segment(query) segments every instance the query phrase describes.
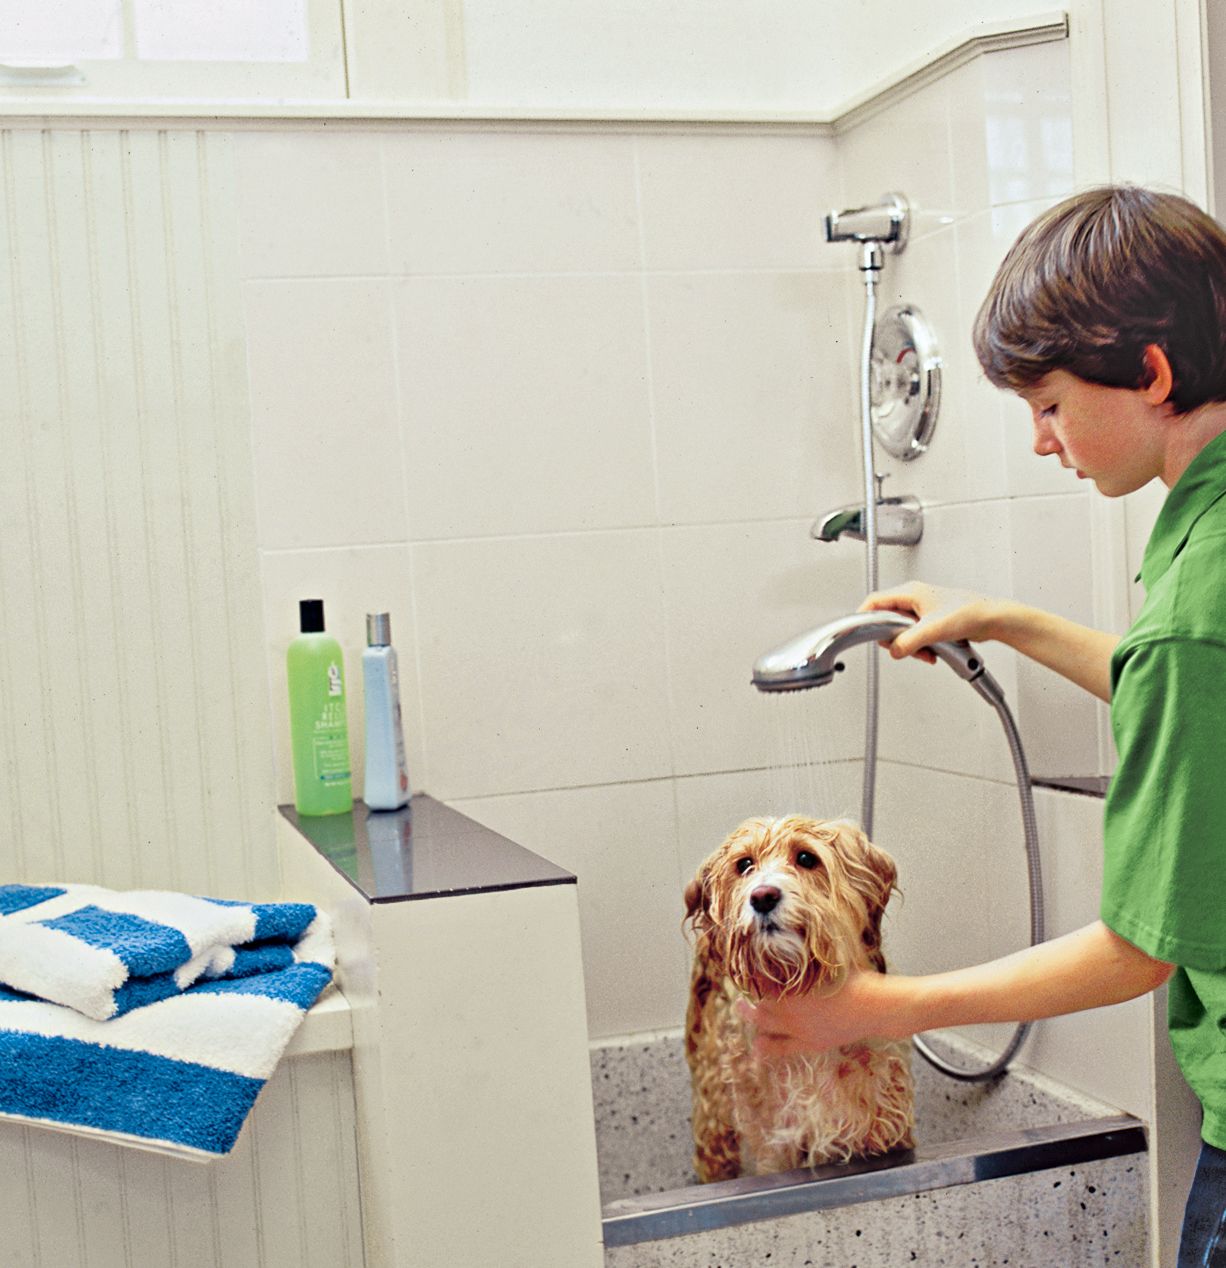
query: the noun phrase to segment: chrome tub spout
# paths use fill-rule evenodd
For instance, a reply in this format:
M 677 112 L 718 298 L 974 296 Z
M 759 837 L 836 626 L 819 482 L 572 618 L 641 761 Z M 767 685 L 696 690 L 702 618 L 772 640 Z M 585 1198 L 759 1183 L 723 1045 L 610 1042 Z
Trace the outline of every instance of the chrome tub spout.
M 877 503 L 877 541 L 882 544 L 913 546 L 921 540 L 923 532 L 923 515 L 921 503 L 913 495 L 881 498 Z M 865 541 L 864 504 L 854 503 L 830 511 L 815 521 L 811 529 L 811 536 L 817 540 L 831 542 L 845 536 L 858 541 Z

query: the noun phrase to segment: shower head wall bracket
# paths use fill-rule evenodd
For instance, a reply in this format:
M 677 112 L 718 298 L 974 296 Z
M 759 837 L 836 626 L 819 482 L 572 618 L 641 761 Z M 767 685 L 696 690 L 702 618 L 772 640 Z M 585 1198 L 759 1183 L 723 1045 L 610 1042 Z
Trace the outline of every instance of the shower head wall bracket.
M 830 211 L 824 219 L 827 242 L 854 241 L 860 243 L 872 243 L 888 245 L 892 253 L 899 254 L 904 250 L 909 236 L 910 220 L 910 206 L 904 195 L 895 192 L 882 195 L 879 204 L 862 207 Z

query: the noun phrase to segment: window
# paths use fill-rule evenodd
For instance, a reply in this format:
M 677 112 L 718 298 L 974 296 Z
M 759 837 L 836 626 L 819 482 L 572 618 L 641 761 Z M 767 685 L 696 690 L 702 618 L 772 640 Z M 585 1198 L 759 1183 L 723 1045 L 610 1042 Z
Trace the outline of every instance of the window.
M 107 0 L 0 0 L 0 98 L 56 101 L 139 101 L 344 99 L 345 90 L 340 4 L 333 0 Z

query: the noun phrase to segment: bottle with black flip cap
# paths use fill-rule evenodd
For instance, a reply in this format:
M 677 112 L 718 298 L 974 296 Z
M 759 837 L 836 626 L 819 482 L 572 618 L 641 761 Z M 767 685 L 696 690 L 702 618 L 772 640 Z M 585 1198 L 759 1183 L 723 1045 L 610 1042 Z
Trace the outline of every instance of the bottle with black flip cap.
M 300 814 L 314 816 L 344 813 L 353 808 L 343 656 L 338 641 L 325 632 L 323 602 L 319 599 L 300 600 L 300 634 L 292 640 L 286 653 L 296 808 Z

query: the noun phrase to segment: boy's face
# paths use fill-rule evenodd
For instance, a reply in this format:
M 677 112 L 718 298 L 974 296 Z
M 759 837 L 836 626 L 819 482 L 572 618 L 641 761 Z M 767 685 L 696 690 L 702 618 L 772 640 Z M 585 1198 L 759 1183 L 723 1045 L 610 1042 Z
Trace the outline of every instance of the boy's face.
M 1091 479 L 1101 493 L 1112 498 L 1132 492 L 1164 474 L 1164 429 L 1160 424 L 1169 411 L 1151 404 L 1143 389 L 1115 388 L 1091 383 L 1059 369 L 1046 375 L 1038 384 L 1019 393 L 1031 408 L 1034 431 L 1033 448 L 1037 455 L 1058 457 L 1062 466 L 1076 471 L 1078 477 Z

